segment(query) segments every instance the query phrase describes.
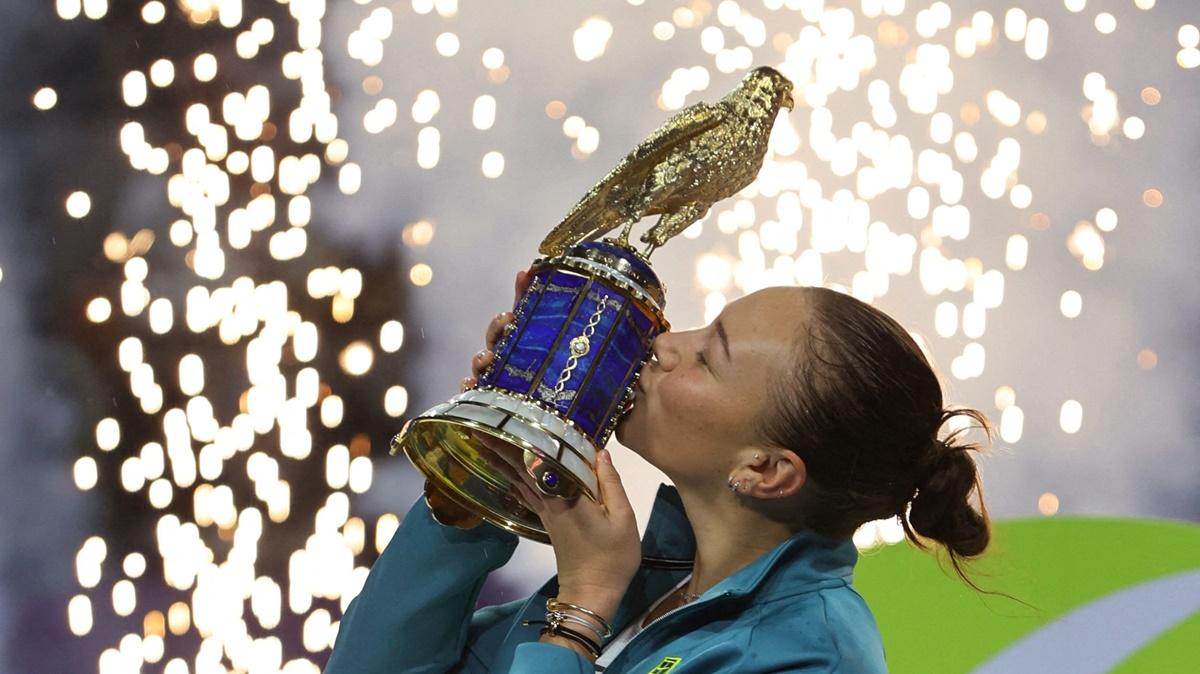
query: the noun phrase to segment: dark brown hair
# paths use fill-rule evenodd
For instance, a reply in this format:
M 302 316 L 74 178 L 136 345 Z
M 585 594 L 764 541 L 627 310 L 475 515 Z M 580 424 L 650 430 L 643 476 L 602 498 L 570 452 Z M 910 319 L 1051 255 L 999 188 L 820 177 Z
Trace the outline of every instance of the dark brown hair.
M 850 296 L 824 288 L 805 288 L 806 321 L 797 337 L 794 362 L 770 382 L 770 401 L 759 425 L 768 443 L 793 450 L 805 462 L 808 476 L 800 497 L 802 526 L 831 537 L 847 537 L 864 522 L 898 515 L 909 541 L 926 550 L 930 539 L 944 546 L 958 575 L 973 586 L 960 567 L 960 559 L 978 556 L 989 544 L 990 528 L 977 467 L 970 453 L 980 447 L 961 442 L 962 427 L 940 440 L 939 431 L 948 420 L 961 415 L 971 418 L 991 438 L 991 427 L 983 413 L 969 408 L 945 409 L 938 378 L 916 342 L 900 324 L 881 311 Z

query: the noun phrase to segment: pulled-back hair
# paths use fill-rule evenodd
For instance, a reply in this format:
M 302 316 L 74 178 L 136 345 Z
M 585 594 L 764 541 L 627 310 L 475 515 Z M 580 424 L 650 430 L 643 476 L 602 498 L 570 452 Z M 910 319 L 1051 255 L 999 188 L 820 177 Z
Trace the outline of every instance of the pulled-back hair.
M 991 438 L 991 427 L 983 413 L 969 408 L 945 409 L 938 378 L 916 342 L 900 324 L 878 309 L 847 295 L 823 288 L 806 288 L 807 319 L 796 339 L 795 360 L 768 383 L 771 397 L 759 426 L 766 442 L 793 450 L 806 464 L 808 478 L 802 491 L 803 526 L 828 536 L 846 537 L 864 522 L 898 515 L 908 539 L 925 550 L 930 539 L 944 546 L 958 575 L 973 586 L 960 567 L 960 559 L 982 554 L 990 539 L 989 523 L 976 464 L 969 452 L 980 448 L 960 441 L 963 426 L 939 440 L 939 431 L 948 420 L 961 415 L 975 421 Z M 978 501 L 978 509 L 970 503 L 973 495 Z

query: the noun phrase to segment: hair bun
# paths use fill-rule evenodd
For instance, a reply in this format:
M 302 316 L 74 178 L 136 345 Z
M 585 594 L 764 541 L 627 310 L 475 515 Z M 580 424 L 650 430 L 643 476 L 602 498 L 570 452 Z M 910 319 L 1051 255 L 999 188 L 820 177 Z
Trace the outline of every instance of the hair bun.
M 980 492 L 980 504 L 982 491 L 975 462 L 968 452 L 975 447 L 954 445 L 952 437 L 946 441 L 936 440 L 922 475 L 917 484 L 917 492 L 908 514 L 908 520 L 914 530 L 922 536 L 940 542 L 956 555 L 968 557 L 980 554 L 988 545 L 990 534 L 986 511 L 978 511 L 969 503 L 972 491 Z

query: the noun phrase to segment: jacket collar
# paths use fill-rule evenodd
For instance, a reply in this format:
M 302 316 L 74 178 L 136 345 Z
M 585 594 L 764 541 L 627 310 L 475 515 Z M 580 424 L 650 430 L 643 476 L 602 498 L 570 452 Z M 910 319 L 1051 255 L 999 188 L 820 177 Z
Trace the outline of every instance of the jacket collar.
M 693 531 L 676 488 L 666 484 L 660 484 L 653 503 L 648 523 L 641 545 L 643 557 L 693 561 L 695 554 L 696 544 Z
M 836 540 L 803 530 L 793 535 L 771 550 L 706 591 L 692 606 L 718 597 L 756 595 L 756 600 L 762 601 L 806 593 L 821 588 L 849 584 L 858 555 L 851 540 Z M 654 602 L 686 577 L 694 560 L 696 546 L 693 532 L 676 487 L 660 483 L 641 545 L 643 559 L 611 621 L 614 636 L 648 610 Z M 533 600 L 557 595 L 558 580 L 556 575 L 525 605 L 525 612 L 535 616 L 540 610 Z
M 859 553 L 850 539 L 834 539 L 809 531 L 800 531 L 705 592 L 699 601 L 722 594 L 738 596 L 757 592 L 765 598 L 775 599 L 811 591 L 819 587 L 847 584 L 850 580 Z M 696 546 L 694 534 L 676 487 L 660 483 L 642 542 L 643 568 L 631 589 L 627 609 L 639 611 L 631 616 L 618 615 L 627 619 L 635 617 L 686 575 L 691 568 L 678 563 L 675 569 L 665 573 L 653 567 L 656 560 L 673 560 L 679 563 L 694 561 Z

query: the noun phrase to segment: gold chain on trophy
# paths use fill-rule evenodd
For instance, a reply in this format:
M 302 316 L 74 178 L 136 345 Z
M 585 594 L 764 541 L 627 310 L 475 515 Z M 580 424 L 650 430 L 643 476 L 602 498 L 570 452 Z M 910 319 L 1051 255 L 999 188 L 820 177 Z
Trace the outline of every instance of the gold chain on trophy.
M 590 340 L 608 304 L 609 297 L 606 293 L 600 300 L 597 308 L 585 326 L 582 334 L 571 340 L 570 345 L 570 355 L 565 366 L 558 377 L 553 393 L 552 402 L 557 403 L 558 399 L 577 364 L 578 360 L 587 354 L 590 350 Z

